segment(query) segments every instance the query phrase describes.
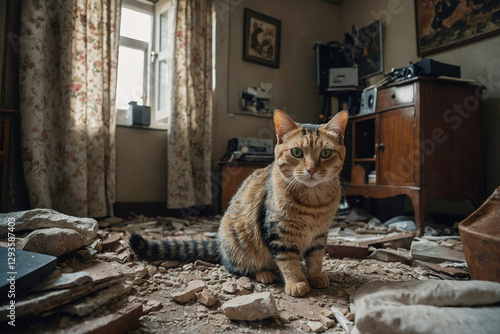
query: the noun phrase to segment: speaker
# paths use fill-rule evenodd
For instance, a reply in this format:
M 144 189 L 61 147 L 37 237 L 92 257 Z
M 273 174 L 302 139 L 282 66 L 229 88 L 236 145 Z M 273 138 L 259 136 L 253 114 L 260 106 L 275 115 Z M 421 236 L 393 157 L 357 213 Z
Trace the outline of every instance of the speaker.
M 358 114 L 367 114 L 374 113 L 376 108 L 377 96 L 377 88 L 375 87 L 373 88 L 368 88 L 364 90 L 363 91 L 361 95 L 360 113 Z

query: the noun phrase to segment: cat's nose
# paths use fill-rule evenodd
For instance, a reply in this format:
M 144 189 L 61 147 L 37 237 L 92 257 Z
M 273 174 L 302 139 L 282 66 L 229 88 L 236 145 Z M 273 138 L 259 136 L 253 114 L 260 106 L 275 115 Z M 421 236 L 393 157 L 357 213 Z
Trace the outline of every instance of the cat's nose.
M 310 167 L 312 168 L 308 168 L 307 170 L 312 177 L 314 174 L 317 170 L 316 168 Z

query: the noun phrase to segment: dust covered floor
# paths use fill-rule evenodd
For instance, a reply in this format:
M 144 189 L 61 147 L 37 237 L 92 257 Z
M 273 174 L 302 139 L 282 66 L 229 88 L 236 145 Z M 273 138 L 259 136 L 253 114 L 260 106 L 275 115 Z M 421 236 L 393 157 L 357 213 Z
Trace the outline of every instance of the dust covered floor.
M 68 254 L 58 260 L 57 270 L 50 277 L 55 277 L 64 273 L 92 272 L 96 275 L 109 275 L 121 273 L 113 285 L 100 289 L 96 288 L 93 294 L 75 300 L 68 304 L 56 300 L 51 302 L 62 304 L 40 313 L 33 311 L 31 315 L 18 319 L 15 330 L 2 324 L 1 332 L 38 333 L 72 332 L 83 333 L 95 328 L 109 332 L 113 330 L 124 331 L 128 325 L 137 323 L 131 333 L 216 333 L 220 332 L 243 333 L 292 333 L 315 332 L 340 333 L 345 332 L 341 325 L 333 316 L 332 307 L 340 312 L 350 321 L 355 317 L 349 311 L 350 296 L 364 283 L 375 281 L 398 281 L 440 279 L 453 279 L 445 273 L 438 273 L 415 262 L 405 264 L 395 259 L 382 261 L 374 259 L 333 258 L 325 256 L 323 271 L 329 276 L 330 284 L 327 289 L 314 289 L 303 298 L 295 298 L 285 294 L 282 280 L 271 284 L 263 284 L 230 274 L 221 266 L 198 261 L 194 263 L 178 263 L 174 261 L 152 263 L 136 260 L 128 247 L 127 240 L 131 232 L 138 231 L 150 240 L 171 239 L 209 239 L 214 237 L 221 217 L 180 219 L 164 217 L 151 218 L 137 216 L 127 220 L 112 218 L 100 222 L 98 237 L 90 246 Z M 261 321 L 234 321 L 227 318 L 221 307 L 224 303 L 242 295 L 249 295 L 259 292 L 269 292 L 274 299 L 279 314 Z M 332 235 L 338 235 L 339 231 L 349 230 L 349 226 L 363 229 L 363 224 L 351 225 L 335 221 L 332 225 Z M 187 291 L 188 283 L 193 282 L 198 286 L 197 292 L 203 297 Z M 142 316 L 130 307 L 134 305 L 142 306 Z M 447 243 L 447 247 L 460 248 L 460 244 L 455 241 Z M 343 241 L 338 244 L 356 244 Z M 389 231 L 379 231 L 384 236 Z M 109 291 L 103 298 L 103 290 Z M 173 295 L 181 302 L 174 301 Z M 400 252 L 410 252 L 400 248 Z

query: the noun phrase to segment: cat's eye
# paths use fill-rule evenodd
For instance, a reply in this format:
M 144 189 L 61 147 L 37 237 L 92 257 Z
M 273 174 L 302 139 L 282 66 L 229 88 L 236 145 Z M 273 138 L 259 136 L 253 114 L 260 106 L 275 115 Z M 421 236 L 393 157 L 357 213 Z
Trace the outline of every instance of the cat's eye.
M 321 158 L 325 158 L 324 159 L 328 158 L 332 156 L 332 150 L 330 149 L 323 149 L 320 153 Z
M 297 148 L 292 148 L 291 151 L 292 156 L 296 158 L 302 158 L 303 156 L 303 151 L 301 149 Z

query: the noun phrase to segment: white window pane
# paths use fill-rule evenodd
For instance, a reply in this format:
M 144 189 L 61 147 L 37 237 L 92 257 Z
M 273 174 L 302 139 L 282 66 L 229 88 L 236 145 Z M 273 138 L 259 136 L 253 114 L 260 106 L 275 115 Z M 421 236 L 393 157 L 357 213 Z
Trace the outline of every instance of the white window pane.
M 144 103 L 143 99 L 144 91 L 144 69 L 145 51 L 120 46 L 119 49 L 118 75 L 117 80 L 117 92 L 116 105 L 118 109 L 128 109 L 128 102 L 132 101 L 136 101 L 140 104 Z
M 165 50 L 167 49 L 168 39 L 168 11 L 166 11 L 160 14 L 160 52 Z
M 158 89 L 159 97 L 158 96 L 159 104 L 159 109 L 163 109 L 168 107 L 168 81 L 167 61 L 160 61 L 159 64 L 159 91 Z
M 123 7 L 122 7 L 120 32 L 120 35 L 123 36 L 143 41 L 149 43 L 151 39 L 151 28 L 152 16 L 147 14 L 136 11 Z

